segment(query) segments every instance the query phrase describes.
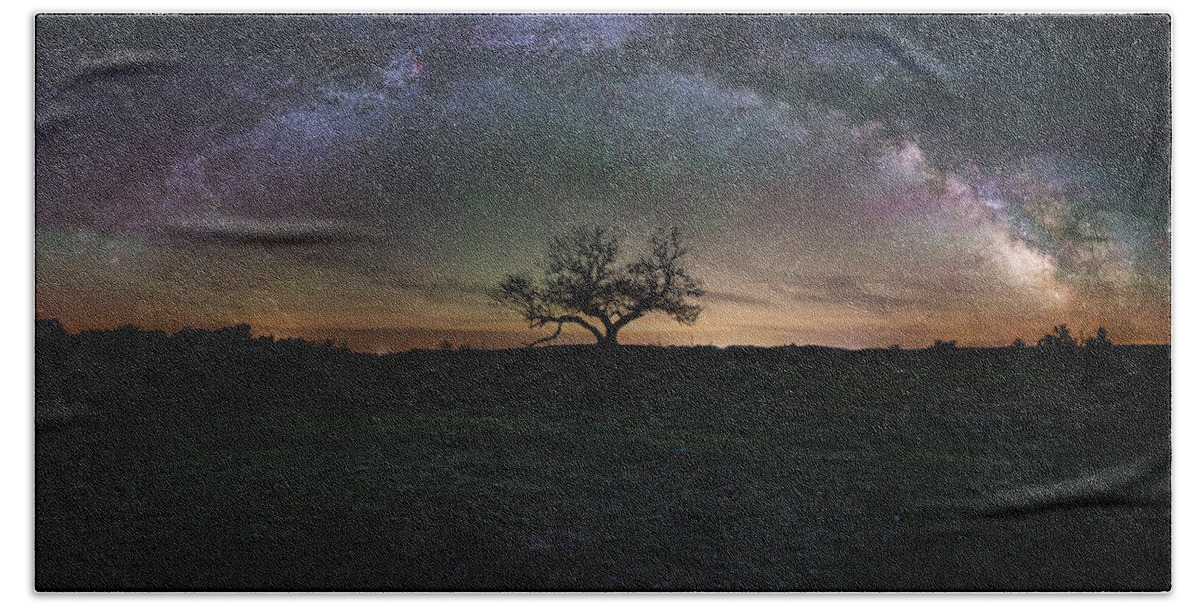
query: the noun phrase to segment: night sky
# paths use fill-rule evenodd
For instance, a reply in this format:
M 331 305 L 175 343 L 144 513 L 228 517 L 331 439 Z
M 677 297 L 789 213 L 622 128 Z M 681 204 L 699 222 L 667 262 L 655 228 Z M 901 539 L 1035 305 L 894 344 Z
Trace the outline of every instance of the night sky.
M 1170 22 L 1165 16 L 507 16 L 349 17 L 41 16 L 36 23 L 35 285 L 37 317 L 57 317 L 72 331 L 132 324 L 166 330 L 250 323 L 257 333 L 346 340 L 357 351 L 384 352 L 451 342 L 505 348 L 541 335 L 487 295 L 510 272 L 535 273 L 551 238 L 584 223 L 616 227 L 632 254 L 656 227 L 680 226 L 692 246 L 689 268 L 708 291 L 698 323 L 688 327 L 651 315 L 621 333 L 624 343 L 882 346 L 924 347 L 939 338 L 980 346 L 1034 341 L 1060 322 L 1087 336 L 1102 324 L 1117 343 L 1170 343 Z M 566 341 L 588 341 L 586 332 L 565 330 Z

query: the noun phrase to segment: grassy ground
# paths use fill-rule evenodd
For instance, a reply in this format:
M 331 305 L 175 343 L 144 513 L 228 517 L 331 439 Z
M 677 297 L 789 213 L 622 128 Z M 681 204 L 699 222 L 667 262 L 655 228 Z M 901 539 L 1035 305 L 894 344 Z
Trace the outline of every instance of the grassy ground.
M 119 589 L 460 590 L 475 589 L 702 590 L 1158 590 L 1170 588 L 1169 349 L 1146 347 L 1064 355 L 1028 350 L 874 351 L 623 348 L 613 354 L 574 349 L 409 354 L 385 357 L 252 346 L 233 352 L 163 346 L 153 354 L 87 342 L 39 350 L 36 450 L 36 583 L 41 590 Z

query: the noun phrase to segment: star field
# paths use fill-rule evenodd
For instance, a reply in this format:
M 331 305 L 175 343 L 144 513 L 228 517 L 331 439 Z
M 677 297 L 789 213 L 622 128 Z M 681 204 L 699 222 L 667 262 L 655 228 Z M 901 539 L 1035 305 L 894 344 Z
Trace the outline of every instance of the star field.
M 36 314 L 57 317 L 71 330 L 133 324 L 170 330 L 248 322 L 259 332 L 346 340 L 354 349 L 379 352 L 435 345 L 444 339 L 486 347 L 514 346 L 531 335 L 516 315 L 492 304 L 487 292 L 509 272 L 534 272 L 550 238 L 579 223 L 616 226 L 635 247 L 657 226 L 679 225 L 692 244 L 691 267 L 709 291 L 698 324 L 685 327 L 651 316 L 629 327 L 625 341 L 670 344 L 822 344 L 847 347 L 926 346 L 938 337 L 976 346 L 1035 340 L 1059 322 L 1089 334 L 1102 324 L 1118 343 L 1170 342 L 1170 20 L 1164 16 L 717 16 L 619 15 L 527 16 L 41 16 L 36 20 Z

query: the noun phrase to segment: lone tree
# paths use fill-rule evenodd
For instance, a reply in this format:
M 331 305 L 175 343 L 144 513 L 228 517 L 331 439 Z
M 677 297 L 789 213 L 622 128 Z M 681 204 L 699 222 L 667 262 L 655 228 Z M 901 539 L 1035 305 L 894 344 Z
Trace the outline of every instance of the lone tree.
M 650 238 L 650 251 L 631 263 L 621 264 L 618 260 L 621 242 L 611 230 L 598 227 L 579 227 L 554 240 L 548 256 L 544 276 L 539 285 L 523 276 L 510 275 L 500 284 L 495 296 L 499 301 L 521 313 L 532 329 L 555 325 L 554 333 L 526 345 L 531 346 L 557 339 L 565 323 L 578 325 L 591 332 L 600 346 L 616 346 L 618 332 L 628 324 L 652 312 L 662 312 L 680 323 L 693 324 L 702 309 L 687 299 L 703 295 L 700 285 L 681 265 L 681 259 L 687 254 L 678 229 L 659 230 Z

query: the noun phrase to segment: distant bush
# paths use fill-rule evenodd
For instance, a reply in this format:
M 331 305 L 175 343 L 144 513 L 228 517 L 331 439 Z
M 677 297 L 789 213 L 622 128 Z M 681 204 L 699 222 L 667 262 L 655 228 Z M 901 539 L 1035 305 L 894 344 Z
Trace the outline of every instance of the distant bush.
M 251 326 L 246 323 L 241 323 L 231 327 L 223 327 L 214 332 L 217 338 L 235 341 L 249 341 L 252 337 L 252 333 Z
M 950 350 L 957 348 L 957 340 L 944 341 L 940 339 L 935 339 L 931 349 L 939 351 Z
M 125 325 L 114 329 L 100 330 L 86 330 L 74 335 L 66 333 L 58 319 L 40 319 L 36 321 L 36 349 L 54 348 L 72 343 L 81 347 L 111 353 L 113 348 L 123 352 L 139 350 L 158 354 L 192 352 L 198 349 L 210 354 L 223 351 L 244 353 L 250 350 L 283 352 L 312 351 L 329 351 L 350 352 L 345 341 L 330 339 L 319 341 L 310 341 L 297 337 L 278 338 L 272 335 L 254 337 L 250 325 L 245 323 L 211 330 L 185 326 L 171 335 L 161 330 L 146 330 L 134 325 Z
M 1053 333 L 1045 334 L 1038 342 L 1038 347 L 1063 348 L 1074 348 L 1078 346 L 1076 338 L 1072 336 L 1067 325 L 1062 324 L 1055 326 Z
M 68 337 L 68 333 L 57 318 L 50 318 L 46 319 L 35 319 L 35 337 L 39 340 L 47 339 L 52 340 L 60 340 Z
M 1105 328 L 1101 327 L 1097 331 L 1095 336 L 1084 339 L 1084 342 L 1085 347 L 1092 348 L 1108 348 L 1113 345 Z
M 1026 343 L 1023 339 L 1018 337 L 1013 342 L 1011 345 L 1012 348 L 1017 349 L 1022 349 L 1027 347 Z
M 349 351 L 348 345 L 344 341 L 331 339 L 325 339 L 317 345 L 324 349 L 340 351 Z

